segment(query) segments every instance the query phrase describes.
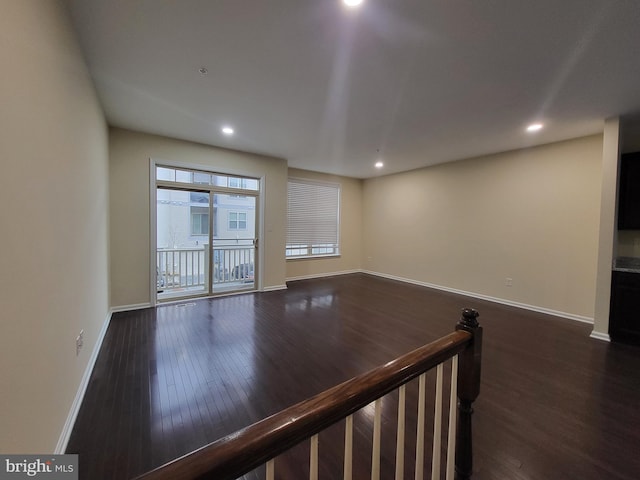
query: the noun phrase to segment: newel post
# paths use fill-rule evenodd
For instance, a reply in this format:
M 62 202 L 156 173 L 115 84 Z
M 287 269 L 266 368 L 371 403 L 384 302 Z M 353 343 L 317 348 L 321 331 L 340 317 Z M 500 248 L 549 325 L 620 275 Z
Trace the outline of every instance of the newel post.
M 458 416 L 456 438 L 455 467 L 455 480 L 467 480 L 471 478 L 473 468 L 472 453 L 472 425 L 471 418 L 473 411 L 472 405 L 479 393 L 481 372 L 482 329 L 477 320 L 479 313 L 473 309 L 463 309 L 461 318 L 457 325 L 455 330 L 463 330 L 473 334 L 472 343 L 458 356 L 459 364 L 457 384 L 458 404 Z

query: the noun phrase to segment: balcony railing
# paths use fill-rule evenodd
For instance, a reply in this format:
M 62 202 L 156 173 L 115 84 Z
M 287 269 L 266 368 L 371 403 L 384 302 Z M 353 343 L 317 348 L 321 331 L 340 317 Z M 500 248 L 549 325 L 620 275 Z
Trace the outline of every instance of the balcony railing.
M 157 273 L 157 289 L 160 294 L 174 294 L 180 292 L 200 293 L 209 291 L 209 282 L 213 281 L 213 287 L 246 287 L 254 285 L 255 249 L 252 239 L 222 239 L 214 240 L 213 249 L 206 244 L 198 247 L 180 248 L 158 248 L 156 261 Z M 209 275 L 210 251 L 213 255 L 213 273 Z

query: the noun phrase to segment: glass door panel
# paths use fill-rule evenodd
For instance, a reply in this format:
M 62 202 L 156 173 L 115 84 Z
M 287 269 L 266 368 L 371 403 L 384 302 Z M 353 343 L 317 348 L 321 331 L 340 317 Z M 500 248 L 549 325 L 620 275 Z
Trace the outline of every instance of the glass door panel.
M 208 294 L 210 292 L 209 283 L 210 207 L 210 194 L 206 192 L 162 188 L 157 187 L 156 209 L 157 239 L 156 252 L 157 300 L 164 300 L 196 295 Z
M 212 248 L 213 270 L 213 292 L 217 293 L 244 290 L 252 290 L 256 288 L 255 280 L 256 276 L 256 196 L 247 195 L 237 195 L 213 193 L 213 235 Z

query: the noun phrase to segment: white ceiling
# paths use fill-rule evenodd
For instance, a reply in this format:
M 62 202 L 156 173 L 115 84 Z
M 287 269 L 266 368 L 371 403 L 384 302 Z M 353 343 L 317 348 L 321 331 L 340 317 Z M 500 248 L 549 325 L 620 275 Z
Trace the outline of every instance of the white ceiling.
M 632 0 L 368 0 L 357 10 L 349 10 L 336 0 L 68 0 L 72 17 L 109 124 L 116 126 L 288 159 L 289 166 L 362 178 L 600 132 L 606 117 L 640 113 L 640 1 Z M 534 135 L 523 132 L 526 124 L 541 120 L 546 128 Z M 226 138 L 219 130 L 224 123 L 235 127 L 236 135 Z M 380 172 L 372 166 L 380 156 L 386 165 Z M 210 71 L 205 77 L 197 71 L 203 65 Z

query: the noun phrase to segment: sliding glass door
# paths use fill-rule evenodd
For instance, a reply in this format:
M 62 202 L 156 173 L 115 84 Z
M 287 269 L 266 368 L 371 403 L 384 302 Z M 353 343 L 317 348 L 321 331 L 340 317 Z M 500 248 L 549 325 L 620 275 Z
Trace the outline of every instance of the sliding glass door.
M 157 188 L 156 224 L 157 228 L 156 268 L 158 300 L 185 296 L 209 294 L 209 271 L 208 247 L 211 243 L 209 239 L 210 219 L 210 193 L 178 189 Z
M 214 290 L 218 292 L 251 289 L 255 288 L 256 244 L 256 196 L 220 194 L 215 193 L 213 197 L 213 204 L 216 218 L 213 227 L 213 248 L 212 252 L 214 268 L 213 283 Z
M 155 248 L 157 301 L 172 300 L 181 298 L 252 290 L 256 289 L 257 242 L 257 218 L 258 180 L 203 172 L 182 170 L 165 167 L 157 167 L 156 178 L 156 243 Z

